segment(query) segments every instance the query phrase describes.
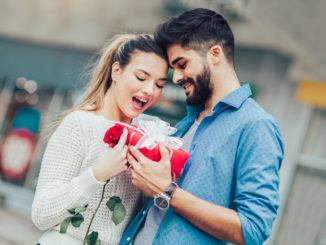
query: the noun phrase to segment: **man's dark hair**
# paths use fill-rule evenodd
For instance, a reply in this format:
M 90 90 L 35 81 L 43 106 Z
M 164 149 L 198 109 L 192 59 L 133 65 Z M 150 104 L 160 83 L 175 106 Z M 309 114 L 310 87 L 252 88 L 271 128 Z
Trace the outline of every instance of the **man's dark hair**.
M 226 57 L 230 64 L 233 64 L 234 58 L 234 37 L 232 31 L 227 22 L 226 19 L 219 14 L 209 9 L 198 8 L 196 9 L 190 10 L 183 13 L 177 17 L 173 17 L 166 22 L 159 25 L 154 35 L 156 41 L 165 51 L 168 46 L 175 44 L 179 44 L 184 48 L 188 48 L 193 49 L 204 55 L 211 47 L 217 44 L 221 45 Z

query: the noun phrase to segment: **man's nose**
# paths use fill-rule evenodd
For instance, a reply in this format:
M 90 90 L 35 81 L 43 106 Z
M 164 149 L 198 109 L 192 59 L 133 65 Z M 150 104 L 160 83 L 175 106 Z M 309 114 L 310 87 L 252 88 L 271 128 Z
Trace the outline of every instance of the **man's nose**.
M 181 82 L 183 79 L 183 73 L 176 69 L 173 71 L 173 83 L 177 84 Z

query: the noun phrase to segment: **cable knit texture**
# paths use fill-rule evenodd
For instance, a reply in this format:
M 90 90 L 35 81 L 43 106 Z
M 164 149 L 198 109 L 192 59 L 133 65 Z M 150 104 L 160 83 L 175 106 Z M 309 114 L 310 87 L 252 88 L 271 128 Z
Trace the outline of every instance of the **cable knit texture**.
M 38 182 L 32 209 L 32 220 L 37 227 L 42 230 L 54 230 L 59 231 L 61 222 L 70 215 L 67 210 L 73 208 L 82 206 L 88 204 L 87 210 L 81 214 L 86 218 L 79 228 L 75 228 L 70 224 L 66 234 L 81 241 L 81 245 L 83 240 L 92 215 L 100 200 L 104 183 L 98 182 L 95 178 L 90 168 L 96 163 L 106 146 L 102 140 L 107 129 L 113 126 L 115 122 L 107 120 L 103 117 L 90 112 L 82 111 L 76 111 L 71 113 L 66 117 L 50 139 L 44 154 Z M 140 192 L 132 185 L 130 173 L 127 171 L 120 175 L 111 179 L 105 190 L 104 198 L 92 224 L 90 231 L 98 231 L 102 245 L 111 244 L 118 244 L 123 232 L 130 221 L 135 215 L 142 204 L 141 199 Z M 112 213 L 105 204 L 111 196 L 120 196 L 127 211 L 126 217 L 121 223 L 116 226 L 111 219 Z

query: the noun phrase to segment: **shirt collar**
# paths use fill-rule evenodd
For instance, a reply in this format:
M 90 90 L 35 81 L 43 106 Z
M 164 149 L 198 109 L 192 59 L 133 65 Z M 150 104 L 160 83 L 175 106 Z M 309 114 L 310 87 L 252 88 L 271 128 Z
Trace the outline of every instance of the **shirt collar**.
M 225 96 L 225 97 L 214 106 L 213 111 L 214 112 L 220 109 L 221 108 L 221 104 L 226 105 L 228 105 L 237 109 L 239 109 L 242 104 L 246 99 L 252 95 L 251 89 L 249 84 L 244 84 L 239 87 L 239 88 Z M 204 104 L 199 106 L 187 106 L 187 110 L 189 115 L 194 116 L 198 116 L 198 114 L 205 108 Z
M 249 84 L 244 84 L 239 87 L 239 88 L 225 96 L 224 98 L 215 105 L 213 111 L 215 111 L 219 109 L 220 108 L 220 104 L 225 104 L 237 109 L 241 108 L 240 107 L 246 99 L 252 95 L 251 89 Z
M 191 106 L 187 105 L 186 107 L 189 115 L 197 116 L 200 112 L 204 110 L 205 106 L 204 103 L 203 105 L 195 106 Z

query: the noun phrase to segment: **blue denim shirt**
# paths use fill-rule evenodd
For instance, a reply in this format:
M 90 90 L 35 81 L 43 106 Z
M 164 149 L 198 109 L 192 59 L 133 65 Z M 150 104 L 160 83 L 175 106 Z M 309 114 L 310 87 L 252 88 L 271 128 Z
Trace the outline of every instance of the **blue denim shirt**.
M 283 158 L 284 151 L 279 128 L 275 120 L 260 107 L 254 100 L 250 98 L 251 92 L 249 85 L 244 85 L 225 97 L 216 104 L 211 114 L 205 117 L 201 122 L 194 136 L 190 151 L 190 156 L 185 166 L 182 179 L 179 185 L 181 188 L 206 201 L 236 210 L 241 222 L 244 239 L 247 245 L 262 244 L 268 237 L 272 228 L 272 224 L 276 217 L 279 204 L 279 171 Z M 154 240 L 152 244 L 226 244 L 226 243 L 207 234 L 176 213 L 170 208 L 162 221 Z M 127 244 L 135 235 L 142 224 L 149 208 L 153 202 L 151 198 L 128 227 L 119 244 Z M 183 136 L 187 131 L 203 108 L 204 107 L 188 107 L 188 115 L 175 126 L 179 129 L 175 136 Z M 195 210 L 202 207 L 194 207 Z

